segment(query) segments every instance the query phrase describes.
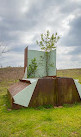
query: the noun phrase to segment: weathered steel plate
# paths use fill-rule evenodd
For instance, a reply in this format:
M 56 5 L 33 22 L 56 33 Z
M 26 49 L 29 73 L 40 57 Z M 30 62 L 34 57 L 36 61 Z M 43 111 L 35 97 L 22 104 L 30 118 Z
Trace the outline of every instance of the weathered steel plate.
M 33 95 L 30 101 L 29 106 L 30 107 L 35 107 L 43 105 L 54 105 L 52 106 L 57 105 L 55 106 L 71 103 L 80 102 L 80 98 L 74 82 L 72 78 L 62 78 L 58 77 L 54 78 L 50 77 L 51 78 L 45 77 L 47 78 L 39 79 L 36 87 L 33 93 Z
M 27 66 L 27 65 L 28 61 L 27 63 L 28 59 L 27 60 L 28 57 L 28 47 L 26 47 L 24 51 L 24 73 Z
M 71 78 L 55 77 L 57 78 L 53 77 L 47 77 L 45 78 L 46 77 L 38 79 L 38 81 L 35 88 L 32 96 L 30 100 L 28 108 L 29 107 L 35 107 L 47 105 L 59 106 L 60 105 L 66 104 L 70 103 L 69 104 L 77 102 L 80 102 L 80 98 L 76 87 L 73 79 Z M 13 96 L 20 92 L 22 90 L 30 84 L 31 83 L 27 83 L 27 81 L 21 82 L 21 81 L 11 86 L 9 90 L 12 102 L 12 108 L 18 109 L 18 108 L 22 107 L 22 106 L 14 104 Z
M 29 85 L 30 85 L 30 83 L 24 82 L 18 81 L 20 82 L 18 82 L 14 84 L 8 89 L 11 95 L 12 96 L 16 95 L 18 93 Z
M 80 100 L 80 98 L 77 90 L 73 79 L 71 78 L 57 78 L 57 84 L 58 82 L 57 87 L 58 96 L 57 99 L 57 103 L 58 107 L 60 105 L 66 104 L 69 104 L 77 102 L 81 101 Z
M 56 79 L 48 78 L 41 78 L 43 79 L 39 79 L 37 83 L 36 87 L 33 93 L 33 95 L 30 101 L 29 106 L 30 107 L 35 107 L 43 105 L 56 105 L 56 101 L 57 97 L 56 99 L 57 94 L 56 89 Z

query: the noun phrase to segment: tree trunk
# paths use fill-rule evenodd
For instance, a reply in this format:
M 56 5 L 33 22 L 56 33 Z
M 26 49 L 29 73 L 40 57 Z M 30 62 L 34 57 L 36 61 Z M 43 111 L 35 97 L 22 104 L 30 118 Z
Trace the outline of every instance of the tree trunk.
M 46 52 L 46 76 L 48 76 L 48 52 Z

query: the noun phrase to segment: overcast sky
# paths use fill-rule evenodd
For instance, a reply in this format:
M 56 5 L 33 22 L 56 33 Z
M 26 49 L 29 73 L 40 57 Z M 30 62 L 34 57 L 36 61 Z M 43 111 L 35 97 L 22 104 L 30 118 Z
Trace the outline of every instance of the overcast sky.
M 3 45 L 7 45 L 7 49 L 11 50 L 10 51 L 0 57 L 0 65 L 4 66 L 23 66 L 24 62 L 24 48 L 29 45 L 29 49 L 39 49 L 39 48 L 36 44 L 36 40 L 40 40 L 40 33 L 45 33 L 47 29 L 48 30 L 52 33 L 50 34 L 57 32 L 61 37 L 61 38 L 57 44 L 57 67 L 58 69 L 71 68 L 81 68 L 81 0 L 31 0 L 0 0 L 0 41 Z

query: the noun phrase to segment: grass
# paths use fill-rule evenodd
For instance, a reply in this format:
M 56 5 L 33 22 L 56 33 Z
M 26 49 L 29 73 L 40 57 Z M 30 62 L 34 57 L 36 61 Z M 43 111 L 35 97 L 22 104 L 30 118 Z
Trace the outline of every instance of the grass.
M 25 108 L 17 110 L 12 110 L 8 109 L 9 105 L 8 102 L 7 93 L 7 89 L 12 83 L 17 81 L 18 80 L 14 80 L 8 79 L 10 80 L 2 80 L 0 83 L 0 137 L 44 137 L 55 137 L 53 136 L 60 137 L 81 137 L 81 104 L 68 105 L 64 105 L 61 109 L 60 107 L 56 108 L 50 106 L 46 108 L 42 107 L 36 108 L 37 109 L 29 108 L 25 109 Z M 75 78 L 77 77 L 77 74 L 74 75 L 76 76 L 72 76 Z M 64 76 L 65 72 L 60 76 Z M 60 75 L 61 71 L 60 71 L 58 75 Z M 80 79 L 80 75 L 78 78 Z
M 61 70 L 57 70 L 57 76 L 59 76 L 63 77 L 63 76 L 67 77 L 71 77 L 75 79 L 79 79 L 80 84 L 81 82 L 81 68 L 77 68 L 79 69 L 67 69 Z

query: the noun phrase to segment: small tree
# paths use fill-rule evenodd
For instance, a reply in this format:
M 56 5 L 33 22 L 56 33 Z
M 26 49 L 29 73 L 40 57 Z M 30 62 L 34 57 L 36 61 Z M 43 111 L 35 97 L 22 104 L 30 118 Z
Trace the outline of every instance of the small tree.
M 38 66 L 37 65 L 36 58 L 35 58 L 31 60 L 31 64 L 29 64 L 28 69 L 28 76 L 29 78 L 32 77 L 32 74 L 34 77 L 35 73 L 35 72 Z
M 49 52 L 57 47 L 55 46 L 57 45 L 55 45 L 60 38 L 57 34 L 57 31 L 54 35 L 54 32 L 50 37 L 50 33 L 48 29 L 46 33 L 47 34 L 41 34 L 41 39 L 38 43 L 38 41 L 35 42 L 41 47 L 41 50 L 45 51 L 46 55 L 46 73 L 48 77 L 48 69 L 47 71 L 48 67 L 47 68 L 48 61 L 48 52 Z
M 0 56 L 2 56 L 2 54 L 6 53 L 10 50 L 7 50 L 7 46 L 6 46 L 2 43 L 0 41 Z
M 2 56 L 6 53 L 10 51 L 8 50 L 6 45 L 4 45 L 1 41 L 0 43 L 0 59 L 1 61 L 4 57 Z M 2 67 L 1 63 L 0 66 Z

